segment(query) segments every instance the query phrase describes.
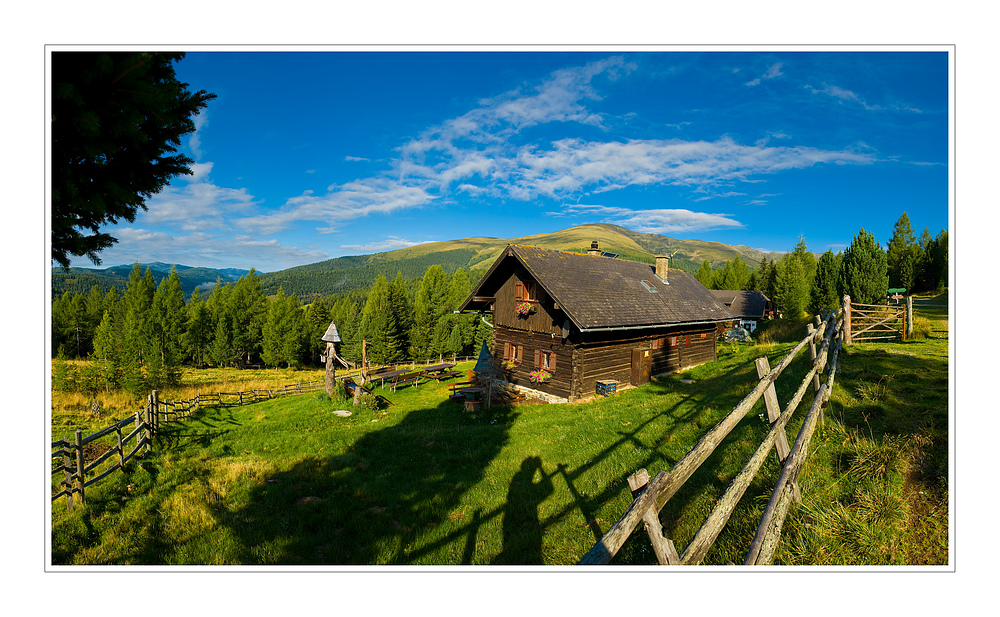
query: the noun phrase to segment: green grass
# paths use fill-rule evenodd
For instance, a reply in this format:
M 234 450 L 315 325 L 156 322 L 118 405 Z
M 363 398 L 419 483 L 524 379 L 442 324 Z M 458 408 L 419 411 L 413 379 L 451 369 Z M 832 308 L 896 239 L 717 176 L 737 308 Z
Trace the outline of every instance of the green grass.
M 201 564 L 292 565 L 393 564 L 440 565 L 573 564 L 582 557 L 626 509 L 631 500 L 626 478 L 642 466 L 652 475 L 669 468 L 750 391 L 757 381 L 752 359 L 765 354 L 773 367 L 793 344 L 720 345 L 718 361 L 603 399 L 575 404 L 496 407 L 471 414 L 447 399 L 448 384 L 429 383 L 384 395 L 393 403 L 383 410 L 360 410 L 320 395 L 289 397 L 243 407 L 203 410 L 181 424 L 165 425 L 152 455 L 88 490 L 86 506 L 67 513 L 62 499 L 52 506 L 52 559 L 55 564 Z M 778 564 L 848 564 L 946 563 L 947 559 L 947 332 L 946 309 L 930 304 L 917 310 L 934 324 L 928 338 L 907 343 L 856 345 L 845 350 L 833 400 L 810 449 L 810 459 L 800 479 L 804 503 L 791 509 L 775 559 Z M 682 550 L 768 430 L 760 402 L 660 512 L 665 533 Z M 779 471 L 776 456 L 770 456 L 703 563 L 741 563 Z M 641 525 L 611 563 L 641 565 L 656 563 Z M 809 353 L 803 353 L 777 381 L 778 401 L 787 401 L 806 371 Z M 791 443 L 801 424 L 805 402 L 787 429 Z M 331 413 L 339 408 L 356 412 L 346 419 Z

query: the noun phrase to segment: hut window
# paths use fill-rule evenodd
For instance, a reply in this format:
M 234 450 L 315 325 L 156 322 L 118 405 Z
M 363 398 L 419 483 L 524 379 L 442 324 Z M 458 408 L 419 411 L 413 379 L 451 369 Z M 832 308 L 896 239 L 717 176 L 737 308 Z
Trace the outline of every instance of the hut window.
M 518 362 L 522 360 L 523 352 L 523 346 L 519 344 L 507 342 L 504 346 L 504 359 Z
M 550 351 L 540 350 L 536 350 L 535 357 L 535 368 L 545 370 L 551 373 L 555 373 L 556 369 L 556 357 L 554 353 Z
M 669 337 L 669 343 L 668 341 L 669 346 L 674 347 L 678 344 L 676 335 L 674 335 Z
M 650 282 L 646 280 L 642 280 L 641 283 L 646 290 L 651 293 L 658 293 L 658 291 Z
M 651 349 L 656 350 L 662 348 L 662 339 L 660 335 L 653 335 L 651 339 Z
M 515 283 L 515 299 L 518 301 L 525 301 L 540 302 L 545 292 L 537 285 L 535 281 L 526 280 L 522 282 L 520 281 Z

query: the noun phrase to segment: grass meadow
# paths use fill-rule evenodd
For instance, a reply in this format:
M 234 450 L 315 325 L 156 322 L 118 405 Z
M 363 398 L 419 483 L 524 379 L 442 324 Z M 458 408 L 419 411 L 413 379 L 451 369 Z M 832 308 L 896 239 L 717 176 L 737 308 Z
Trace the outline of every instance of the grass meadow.
M 448 383 L 429 382 L 395 392 L 380 391 L 392 403 L 383 409 L 361 409 L 318 393 L 292 396 L 240 407 L 202 409 L 182 422 L 162 425 L 151 454 L 88 489 L 86 505 L 67 513 L 64 499 L 52 503 L 51 558 L 55 565 L 571 565 L 581 558 L 625 510 L 631 500 L 626 478 L 641 466 L 653 475 L 672 466 L 758 382 L 752 360 L 765 354 L 773 367 L 805 332 L 804 323 L 771 327 L 765 343 L 719 346 L 719 360 L 603 399 L 572 404 L 496 406 L 470 414 L 448 399 Z M 791 509 L 774 562 L 794 565 L 944 564 L 948 559 L 947 306 L 941 297 L 922 299 L 917 313 L 926 320 L 924 338 L 904 343 L 855 345 L 842 352 L 842 373 L 800 481 L 804 503 Z M 681 551 L 768 430 L 761 401 L 661 511 L 664 532 Z M 703 563 L 741 563 L 780 468 L 771 455 Z M 162 398 L 186 398 L 196 392 L 236 391 L 273 378 L 272 386 L 318 379 L 322 371 L 232 371 L 224 376 L 210 371 L 184 373 L 186 394 L 163 393 Z M 53 437 L 62 437 L 78 428 L 97 428 L 110 422 L 88 417 L 85 405 L 53 396 Z M 654 565 L 655 557 L 640 526 L 611 564 Z M 776 383 L 779 401 L 788 400 L 808 368 L 808 353 L 803 353 Z M 788 426 L 789 441 L 794 440 L 808 401 Z M 333 413 L 351 409 L 350 418 Z

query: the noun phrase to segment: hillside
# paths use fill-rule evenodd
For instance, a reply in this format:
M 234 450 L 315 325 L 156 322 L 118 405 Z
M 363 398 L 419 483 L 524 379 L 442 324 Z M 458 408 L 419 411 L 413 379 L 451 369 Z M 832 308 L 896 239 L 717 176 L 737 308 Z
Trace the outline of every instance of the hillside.
M 586 224 L 555 232 L 512 238 L 475 237 L 423 244 L 381 253 L 342 257 L 269 273 L 259 273 L 261 284 L 266 294 L 273 295 L 281 288 L 288 294 L 294 293 L 307 302 L 321 296 L 337 296 L 369 288 L 380 274 L 391 280 L 400 272 L 406 281 L 415 281 L 421 278 L 429 266 L 437 264 L 450 274 L 461 268 L 467 270 L 471 282 L 476 283 L 508 244 L 523 244 L 564 251 L 584 253 L 596 239 L 602 250 L 633 261 L 653 263 L 656 255 L 673 254 L 672 267 L 695 273 L 705 258 L 716 268 L 737 256 L 751 267 L 755 267 L 765 256 L 773 260 L 781 254 L 767 254 L 746 246 L 699 240 L 680 240 L 657 234 L 647 234 L 608 224 Z M 71 268 L 68 273 L 56 267 L 52 272 L 52 291 L 54 298 L 66 291 L 86 293 L 96 283 L 103 293 L 113 286 L 124 291 L 132 265 L 122 265 L 104 269 Z M 199 268 L 176 265 L 186 297 L 199 285 L 204 293 L 219 279 L 224 283 L 237 281 L 248 270 Z M 150 267 L 158 283 L 168 273 L 173 264 L 156 263 L 140 264 L 143 269 Z
M 126 287 L 133 264 L 112 266 L 105 269 L 96 269 L 75 267 L 65 271 L 61 268 L 53 268 L 51 281 L 52 297 L 56 298 L 66 292 L 86 294 L 96 284 L 103 295 L 113 287 L 121 293 Z M 250 270 L 228 268 L 218 269 L 152 262 L 147 264 L 140 264 L 143 274 L 148 267 L 157 283 L 168 276 L 172 267 L 176 267 L 185 296 L 189 298 L 195 287 L 201 287 L 201 293 L 207 292 L 219 279 L 224 283 L 236 281 Z
M 319 295 L 336 295 L 369 287 L 380 274 L 391 280 L 400 271 L 404 279 L 413 280 L 421 278 L 429 265 L 439 264 L 450 274 L 460 267 L 469 272 L 471 281 L 477 281 L 492 264 L 508 244 L 523 244 L 564 251 L 584 253 L 596 239 L 603 251 L 618 254 L 620 258 L 649 263 L 659 254 L 674 254 L 671 266 L 695 273 L 703 260 L 707 259 L 716 267 L 738 256 L 753 268 L 766 256 L 773 259 L 779 254 L 767 254 L 745 246 L 732 246 L 716 242 L 693 240 L 679 240 L 661 235 L 636 232 L 611 224 L 587 224 L 555 232 L 512 238 L 475 237 L 424 244 L 377 254 L 344 257 L 261 275 L 262 284 L 268 294 L 275 294 L 280 286 L 287 293 L 296 293 L 303 301 Z

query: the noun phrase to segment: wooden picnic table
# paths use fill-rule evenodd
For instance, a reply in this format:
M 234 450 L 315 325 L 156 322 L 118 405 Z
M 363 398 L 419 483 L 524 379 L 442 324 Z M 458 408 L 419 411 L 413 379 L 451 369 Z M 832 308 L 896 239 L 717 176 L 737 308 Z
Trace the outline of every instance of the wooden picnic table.
M 383 384 L 387 380 L 391 380 L 399 376 L 411 372 L 408 370 L 394 370 L 378 373 L 373 373 L 368 375 L 368 380 L 374 382 L 379 382 L 379 384 Z
M 429 373 L 438 372 L 442 372 L 452 368 L 456 365 L 452 363 L 444 363 L 440 364 L 424 367 L 422 370 Z

